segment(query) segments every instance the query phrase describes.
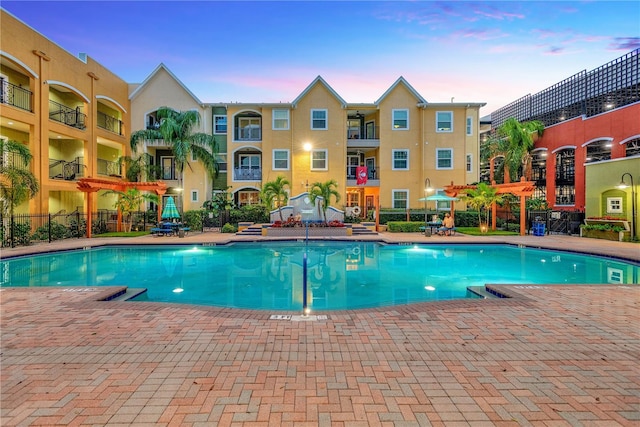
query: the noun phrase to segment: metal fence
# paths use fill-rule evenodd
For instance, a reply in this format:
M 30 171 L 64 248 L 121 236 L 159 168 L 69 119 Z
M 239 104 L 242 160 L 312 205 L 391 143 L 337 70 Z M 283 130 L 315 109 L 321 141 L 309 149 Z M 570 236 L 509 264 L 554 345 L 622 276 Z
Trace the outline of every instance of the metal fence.
M 2 247 L 10 247 L 21 246 L 66 239 L 87 237 L 87 214 L 76 211 L 71 213 L 43 214 L 18 214 L 10 216 L 0 214 L 0 238 Z M 102 210 L 92 213 L 92 234 L 96 235 L 116 230 L 117 222 L 117 211 Z M 134 212 L 132 229 L 144 230 L 154 225 L 153 213 Z

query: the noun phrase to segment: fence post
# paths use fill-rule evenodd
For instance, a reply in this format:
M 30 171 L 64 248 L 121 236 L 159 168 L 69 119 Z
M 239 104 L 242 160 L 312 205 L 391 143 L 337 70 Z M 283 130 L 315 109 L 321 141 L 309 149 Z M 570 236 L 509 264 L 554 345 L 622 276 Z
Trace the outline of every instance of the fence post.
M 14 215 L 11 215 L 10 220 L 10 232 L 9 234 L 11 245 L 10 247 L 15 247 L 14 236 Z
M 48 242 L 50 243 L 52 242 L 51 235 L 51 213 L 48 213 Z

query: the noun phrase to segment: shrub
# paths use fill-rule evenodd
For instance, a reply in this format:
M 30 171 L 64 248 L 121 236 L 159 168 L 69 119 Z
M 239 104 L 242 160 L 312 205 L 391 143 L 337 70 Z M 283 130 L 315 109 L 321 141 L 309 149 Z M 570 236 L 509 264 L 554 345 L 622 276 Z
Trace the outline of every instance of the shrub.
M 48 241 L 60 240 L 65 238 L 70 235 L 68 228 L 63 225 L 56 222 L 51 222 L 37 228 L 35 232 L 31 237 L 31 240 Z
M 236 233 L 237 231 L 237 227 L 229 223 L 227 223 L 222 227 L 221 232 L 224 233 Z
M 234 209 L 230 211 L 230 222 L 234 224 L 238 224 L 240 222 L 265 223 L 269 222 L 269 213 L 267 209 L 264 205 L 245 205 L 238 209 Z
M 390 232 L 421 232 L 420 227 L 424 227 L 424 221 L 419 222 L 393 221 L 387 223 L 389 233 Z
M 203 215 L 205 215 L 205 210 L 191 210 L 184 213 L 184 222 L 192 231 L 196 230 L 201 231 L 203 228 Z

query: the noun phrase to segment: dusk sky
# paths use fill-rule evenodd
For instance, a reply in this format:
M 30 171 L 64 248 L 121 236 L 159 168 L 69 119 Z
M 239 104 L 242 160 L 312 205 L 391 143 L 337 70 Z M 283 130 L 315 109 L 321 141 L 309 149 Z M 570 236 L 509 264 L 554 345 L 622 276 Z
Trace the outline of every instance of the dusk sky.
M 83 51 L 129 83 L 140 83 L 162 62 L 203 102 L 292 102 L 319 74 L 349 103 L 375 102 L 401 75 L 429 102 L 487 102 L 480 115 L 485 115 L 526 94 L 538 92 L 584 69 L 590 70 L 640 47 L 640 1 L 540 1 L 536 2 L 386 1 L 283 1 L 197 1 L 48 1 L 3 1 L 0 6 L 74 55 Z

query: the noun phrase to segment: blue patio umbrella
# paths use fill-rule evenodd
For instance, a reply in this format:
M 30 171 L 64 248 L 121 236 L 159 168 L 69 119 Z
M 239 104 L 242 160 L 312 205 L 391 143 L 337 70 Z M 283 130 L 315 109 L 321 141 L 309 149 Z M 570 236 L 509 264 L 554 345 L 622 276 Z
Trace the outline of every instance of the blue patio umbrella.
M 443 201 L 458 201 L 459 199 L 455 197 L 445 196 L 447 195 L 441 194 L 434 194 L 434 195 L 418 199 L 418 201 L 426 202 L 427 201 L 436 201 L 436 212 L 438 212 L 438 202 Z
M 173 197 L 168 197 L 167 201 L 163 209 L 161 217 L 163 219 L 168 219 L 179 218 L 180 214 L 175 204 Z

